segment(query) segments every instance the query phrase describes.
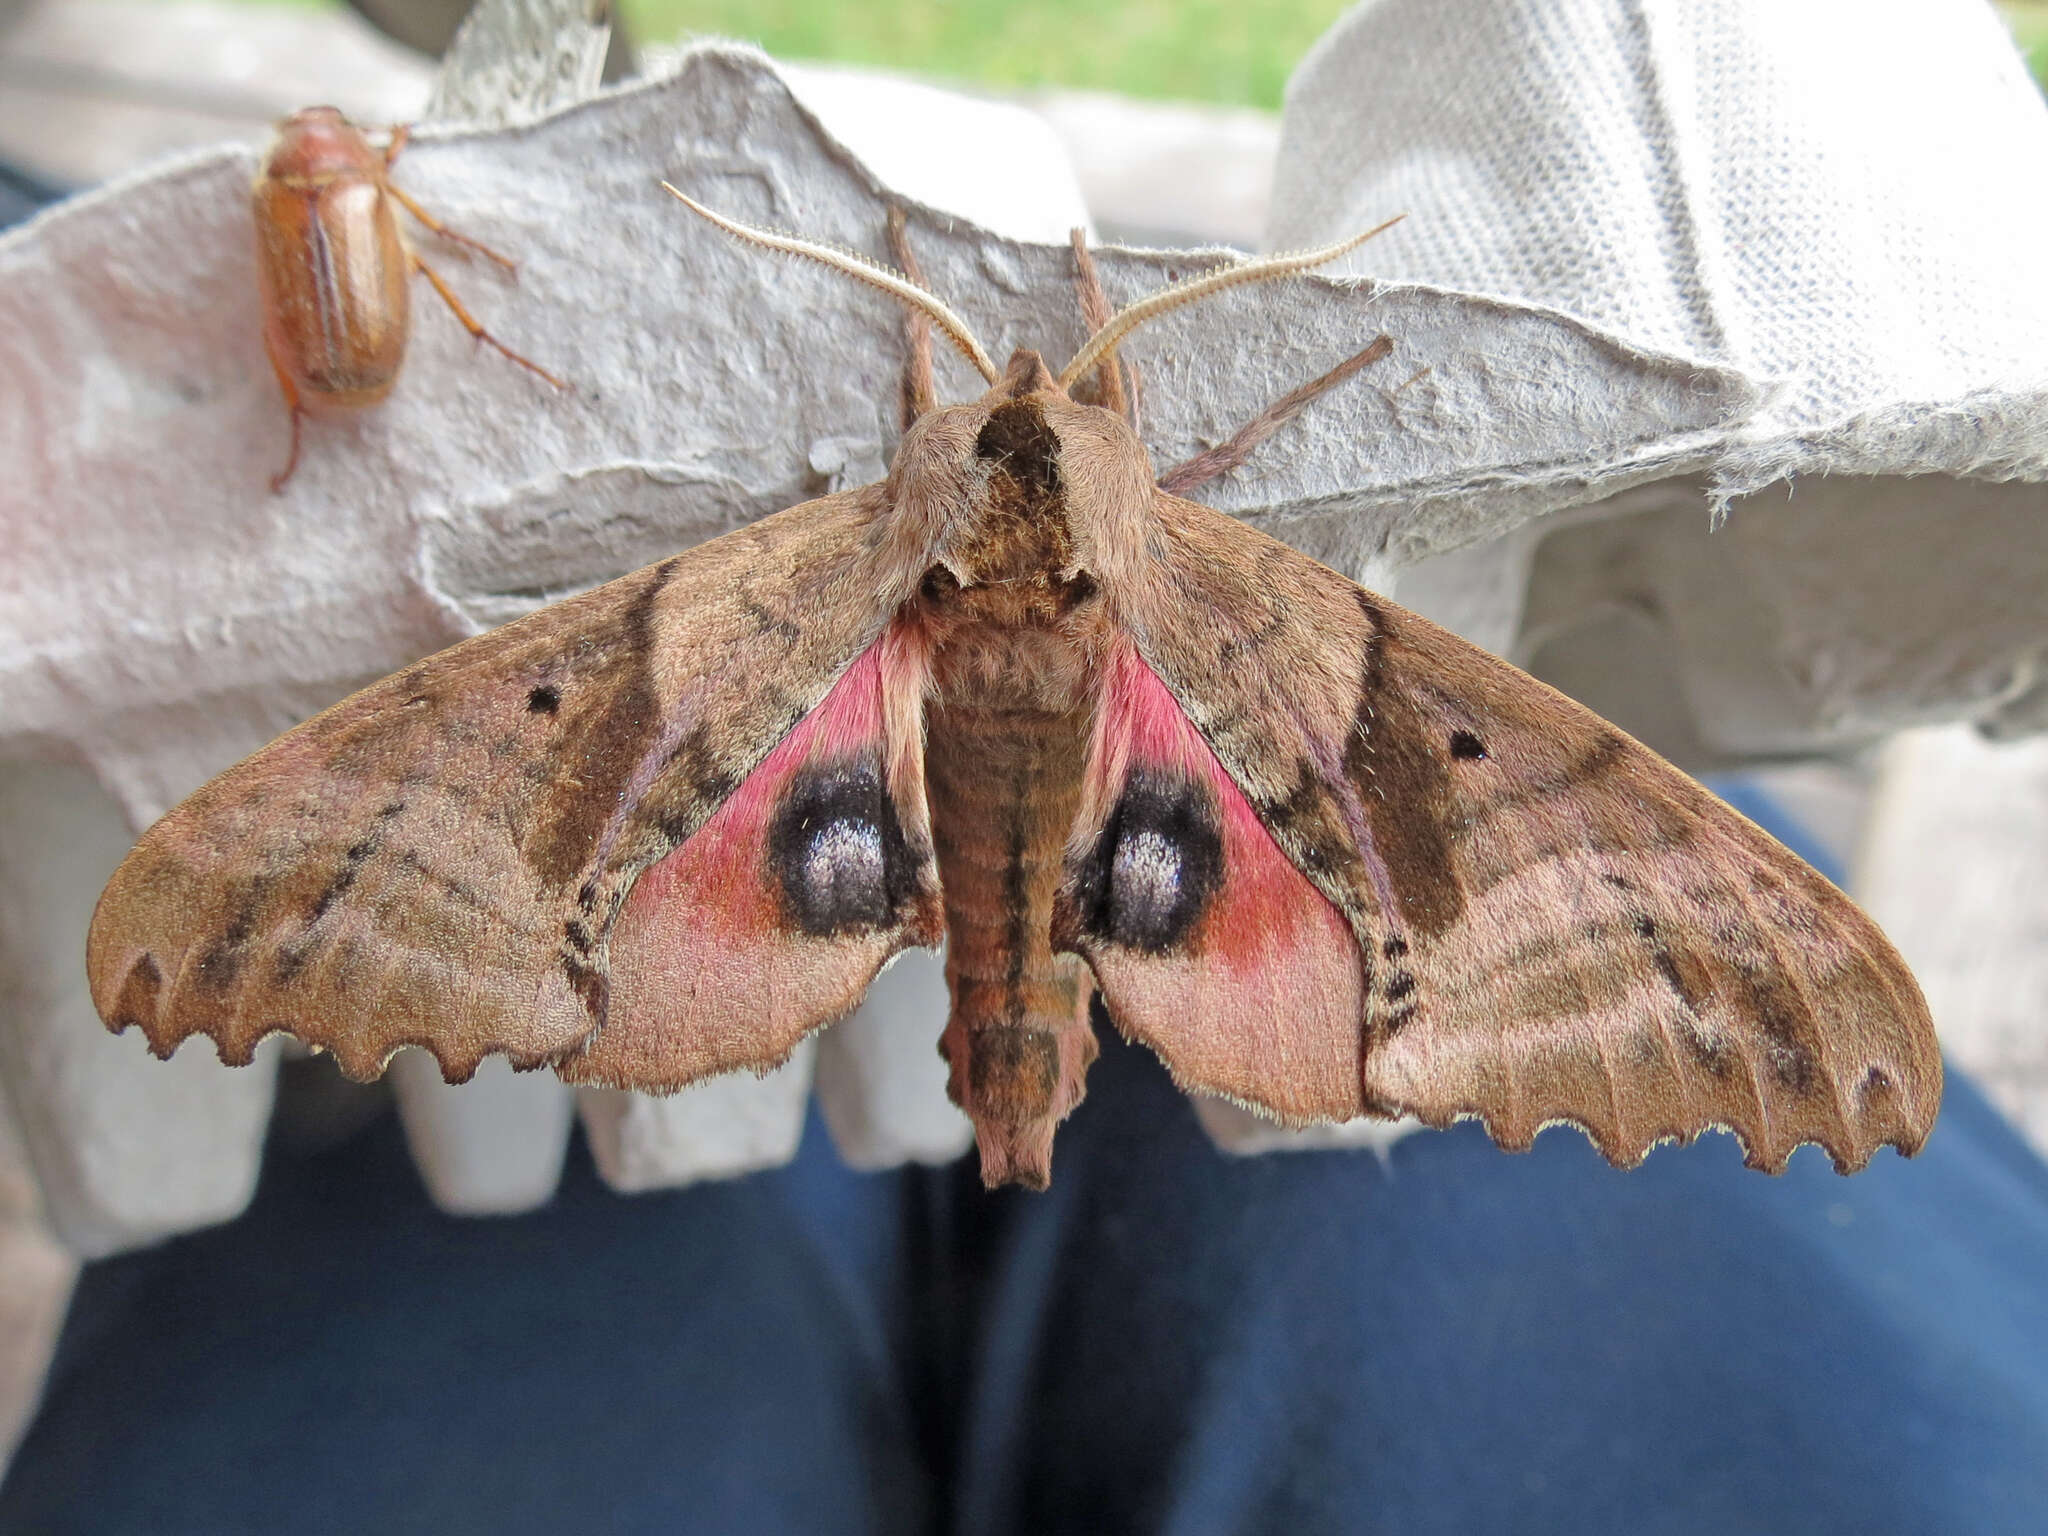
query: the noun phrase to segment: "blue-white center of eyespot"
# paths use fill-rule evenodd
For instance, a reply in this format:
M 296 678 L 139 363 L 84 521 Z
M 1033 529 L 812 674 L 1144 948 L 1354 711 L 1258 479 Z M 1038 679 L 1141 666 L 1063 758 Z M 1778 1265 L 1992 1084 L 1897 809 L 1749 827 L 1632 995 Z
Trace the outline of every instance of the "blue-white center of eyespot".
M 1180 896 L 1182 877 L 1182 857 L 1175 843 L 1157 830 L 1147 829 L 1119 838 L 1110 871 L 1111 899 L 1114 909 L 1125 914 L 1172 912 Z
M 836 819 L 818 828 L 807 845 L 799 875 L 807 888 L 821 895 L 865 894 L 879 888 L 884 864 L 881 830 L 866 820 Z

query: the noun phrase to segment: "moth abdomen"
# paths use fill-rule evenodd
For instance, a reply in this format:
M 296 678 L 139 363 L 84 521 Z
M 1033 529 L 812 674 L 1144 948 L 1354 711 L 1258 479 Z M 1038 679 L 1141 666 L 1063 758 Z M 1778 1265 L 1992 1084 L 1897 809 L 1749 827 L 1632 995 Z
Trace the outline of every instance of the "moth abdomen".
M 1061 1076 L 1059 1032 L 1046 1029 L 1003 1026 L 981 1030 L 974 1037 L 968 1072 L 972 1101 L 978 1113 L 1006 1126 L 1023 1126 L 1054 1112 Z
M 981 979 L 948 968 L 954 1006 L 939 1047 L 950 1066 L 947 1095 L 974 1120 L 984 1182 L 992 1186 L 1010 1182 L 1041 1190 L 1049 1184 L 1052 1139 L 1059 1123 L 1078 1105 L 1085 1091 L 1085 1076 L 1100 1051 L 1088 1010 L 1094 989 L 1089 969 L 1076 955 L 1049 956 L 1019 987 L 1013 977 Z
M 1021 694 L 976 692 L 984 677 L 964 650 L 951 661 L 940 659 L 941 699 L 930 715 L 926 765 L 934 839 L 947 916 L 947 976 L 953 1004 L 942 1047 L 951 1067 L 948 1092 L 975 1120 L 985 1180 L 1043 1187 L 1048 1176 L 1052 1131 L 1082 1097 L 1084 1076 L 1097 1051 L 1086 1011 L 1093 981 L 1077 956 L 1055 954 L 1051 936 L 1053 904 L 1062 877 L 1065 842 L 1078 808 L 1087 726 L 1085 708 L 1030 708 L 1037 684 Z

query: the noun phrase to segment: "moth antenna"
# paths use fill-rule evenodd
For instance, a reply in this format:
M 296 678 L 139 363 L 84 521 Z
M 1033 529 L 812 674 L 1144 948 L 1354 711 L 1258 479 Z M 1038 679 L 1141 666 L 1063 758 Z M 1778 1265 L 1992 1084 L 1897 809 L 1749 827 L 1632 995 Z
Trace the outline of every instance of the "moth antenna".
M 830 245 L 749 226 L 719 215 L 663 180 L 661 186 L 697 214 L 736 237 L 771 249 L 807 258 L 856 278 L 929 315 L 935 325 L 992 385 L 1002 376 L 963 320 L 938 297 L 902 275 L 864 257 Z
M 1324 248 L 1239 262 L 1190 277 L 1132 303 L 1114 315 L 1091 336 L 1058 377 L 1060 388 L 1068 390 L 1136 327 L 1186 304 L 1231 287 L 1273 280 L 1306 271 L 1336 259 L 1399 222 L 1407 215 L 1402 213 L 1367 231 Z

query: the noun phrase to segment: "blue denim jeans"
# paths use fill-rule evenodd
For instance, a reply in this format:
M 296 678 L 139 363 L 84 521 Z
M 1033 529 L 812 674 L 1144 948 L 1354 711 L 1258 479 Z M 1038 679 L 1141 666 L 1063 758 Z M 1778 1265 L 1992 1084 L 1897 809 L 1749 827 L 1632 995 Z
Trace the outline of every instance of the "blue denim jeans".
M 973 1166 L 854 1174 L 815 1122 L 793 1166 L 730 1183 L 624 1198 L 601 1187 L 579 1148 L 557 1201 L 530 1217 L 456 1221 L 427 1204 L 393 1122 L 313 1157 L 273 1153 L 255 1206 L 238 1222 L 88 1268 L 69 1317 L 45 1404 L 0 1492 L 0 1531 L 13 1532 L 1093 1532 L 2015 1532 L 2048 1529 L 2048 1170 L 1961 1080 L 1924 1155 L 1843 1180 L 1810 1148 L 1776 1181 L 1744 1170 L 1730 1138 L 1659 1150 L 1635 1173 L 1610 1170 L 1575 1131 L 1547 1132 L 1528 1156 L 1501 1155 L 1475 1127 L 1411 1137 L 1392 1150 L 1224 1157 L 1148 1053 L 1107 1037 L 1088 1100 L 1061 1134 L 1050 1193 L 983 1193 Z

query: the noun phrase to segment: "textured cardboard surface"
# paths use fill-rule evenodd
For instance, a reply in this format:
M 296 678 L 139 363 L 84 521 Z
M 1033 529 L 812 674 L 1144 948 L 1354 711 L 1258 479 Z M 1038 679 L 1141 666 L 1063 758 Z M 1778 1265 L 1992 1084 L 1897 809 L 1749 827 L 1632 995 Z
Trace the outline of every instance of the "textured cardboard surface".
M 17 554 L 0 607 L 0 753 L 57 742 L 84 755 L 140 824 L 234 756 L 347 690 L 547 594 L 600 578 L 837 485 L 878 478 L 892 444 L 900 320 L 889 302 L 809 264 L 770 260 L 692 219 L 654 187 L 663 175 L 738 218 L 789 225 L 879 256 L 885 197 L 754 56 L 705 51 L 669 80 L 609 95 L 524 129 L 417 139 L 400 166 L 405 187 L 450 224 L 518 256 L 516 284 L 483 265 L 435 256 L 487 326 L 572 382 L 562 394 L 474 345 L 423 292 L 404 378 L 387 405 L 352 419 L 310 422 L 302 467 L 281 497 L 266 488 L 285 451 L 285 423 L 260 345 L 242 192 L 254 158 L 223 150 L 78 199 L 0 241 L 0 376 L 18 381 L 27 407 L 0 424 L 0 456 L 24 469 L 3 494 Z M 1214 498 L 1364 573 L 1392 547 L 1412 557 L 1688 463 L 1756 399 L 1741 376 L 1634 348 L 1554 312 L 1429 289 L 1313 279 L 1227 295 L 1150 327 L 1128 349 L 1146 371 L 1146 435 L 1162 467 L 1217 441 L 1264 403 L 1387 330 L 1401 341 L 1382 377 L 1329 398 Z M 1065 245 L 1007 240 L 918 207 L 912 233 L 928 275 L 999 356 L 1026 344 L 1060 360 L 1082 339 Z M 1217 257 L 1108 251 L 1100 258 L 1111 299 L 1121 303 Z M 941 359 L 942 389 L 966 396 L 978 383 L 959 359 Z M 1425 365 L 1431 371 L 1395 398 L 1388 387 Z

